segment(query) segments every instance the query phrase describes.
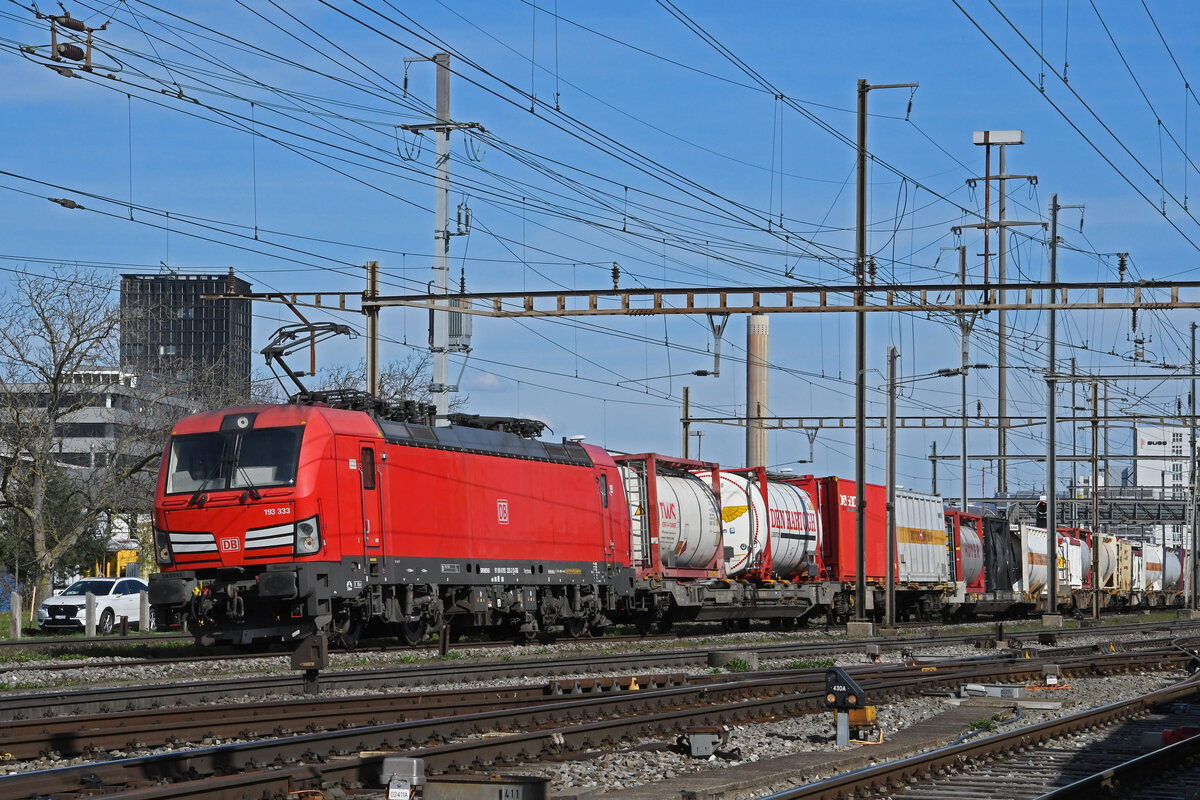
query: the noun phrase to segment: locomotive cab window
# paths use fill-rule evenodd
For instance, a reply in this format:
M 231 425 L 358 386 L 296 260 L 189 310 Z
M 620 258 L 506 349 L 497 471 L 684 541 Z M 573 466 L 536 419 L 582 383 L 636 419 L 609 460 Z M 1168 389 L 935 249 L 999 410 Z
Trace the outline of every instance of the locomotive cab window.
M 361 467 L 362 485 L 364 490 L 373 490 L 376 486 L 374 452 L 373 448 L 365 447 L 361 449 Z
M 601 484 L 602 504 L 603 508 L 609 508 L 609 496 L 608 479 L 606 474 L 601 474 Z
M 295 485 L 303 427 L 295 426 L 179 435 L 172 437 L 167 467 L 166 494 L 175 494 L 233 489 L 265 488 Z

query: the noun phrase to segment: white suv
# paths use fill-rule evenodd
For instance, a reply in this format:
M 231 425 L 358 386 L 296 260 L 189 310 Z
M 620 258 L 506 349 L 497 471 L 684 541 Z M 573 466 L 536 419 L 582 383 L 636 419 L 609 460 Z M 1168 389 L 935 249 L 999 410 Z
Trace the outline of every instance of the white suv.
M 43 601 L 37 610 L 37 621 L 41 630 L 81 630 L 85 628 L 86 616 L 85 606 L 87 593 L 91 593 L 95 597 L 96 609 L 97 633 L 111 633 L 121 617 L 127 617 L 131 624 L 143 628 L 140 622 L 140 592 L 148 590 L 146 582 L 136 578 L 96 578 L 79 579 L 62 592 Z

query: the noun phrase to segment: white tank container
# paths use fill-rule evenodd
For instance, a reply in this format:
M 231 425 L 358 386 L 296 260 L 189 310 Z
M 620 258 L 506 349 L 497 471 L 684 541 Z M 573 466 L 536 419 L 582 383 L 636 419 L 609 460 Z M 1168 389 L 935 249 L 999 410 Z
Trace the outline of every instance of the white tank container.
M 1116 572 L 1117 560 L 1117 546 L 1114 538 L 1106 536 L 1099 540 L 1098 564 L 1099 574 L 1096 585 L 1103 588 Z
M 984 560 L 982 541 L 974 522 L 964 521 L 959 527 L 959 549 L 962 573 L 959 579 L 969 586 L 977 581 L 983 572 Z
M 1181 554 L 1179 550 L 1170 547 L 1164 552 L 1164 548 L 1159 545 L 1144 545 L 1143 550 L 1143 564 L 1145 587 L 1148 591 L 1167 591 L 1176 590 L 1180 587 L 1181 571 Z
M 670 568 L 701 568 L 707 566 L 721 547 L 721 528 L 716 499 L 709 485 L 690 474 L 659 474 L 655 477 L 659 526 L 658 537 L 659 556 L 663 566 Z M 635 531 L 639 531 L 649 516 L 640 491 L 627 493 Z M 626 466 L 621 466 L 622 476 L 627 487 L 637 480 L 635 472 Z M 635 548 L 640 556 L 641 547 Z
M 1174 591 L 1182 588 L 1182 571 L 1183 551 L 1177 548 L 1168 548 L 1164 559 L 1163 586 L 1164 591 Z
M 1023 591 L 1031 598 L 1036 598 L 1041 591 L 1046 588 L 1047 582 L 1046 555 L 1046 530 L 1023 524 L 1021 528 L 1022 560 L 1022 583 L 1013 587 L 1017 591 Z
M 767 497 L 764 501 L 758 481 L 737 474 L 721 472 L 720 477 L 724 542 L 726 549 L 726 574 L 732 576 L 762 565 L 764 558 L 769 534 L 773 574 L 786 578 L 806 574 L 810 565 L 815 565 L 821 536 L 820 520 L 813 502 L 805 490 L 784 482 L 767 480 Z M 697 474 L 702 481 L 711 481 L 711 473 L 703 472 Z
M 1081 578 L 1085 578 L 1091 573 L 1092 567 L 1092 550 L 1086 539 L 1081 536 L 1078 540 L 1078 544 L 1080 549 L 1081 570 Z
M 1064 581 L 1062 588 L 1072 590 L 1082 589 L 1084 571 L 1090 568 L 1090 559 L 1084 561 L 1084 554 L 1087 550 L 1086 544 L 1080 539 L 1071 536 L 1059 534 L 1057 540 L 1057 551 L 1060 565 L 1065 566 L 1065 575 L 1060 568 L 1059 575 L 1060 581 Z

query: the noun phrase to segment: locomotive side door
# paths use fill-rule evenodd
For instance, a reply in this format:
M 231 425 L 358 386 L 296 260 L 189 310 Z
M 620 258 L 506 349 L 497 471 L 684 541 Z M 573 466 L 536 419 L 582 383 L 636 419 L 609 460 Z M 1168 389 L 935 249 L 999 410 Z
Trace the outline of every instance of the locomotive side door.
M 611 508 L 612 504 L 615 474 L 609 475 L 607 469 L 601 469 L 597 482 L 601 502 L 602 534 L 604 546 L 604 559 L 606 566 L 611 566 L 616 560 L 616 550 L 615 535 Z
M 358 460 L 360 480 L 361 496 L 363 552 L 369 558 L 379 558 L 383 556 L 383 530 L 381 469 L 379 441 L 361 441 Z

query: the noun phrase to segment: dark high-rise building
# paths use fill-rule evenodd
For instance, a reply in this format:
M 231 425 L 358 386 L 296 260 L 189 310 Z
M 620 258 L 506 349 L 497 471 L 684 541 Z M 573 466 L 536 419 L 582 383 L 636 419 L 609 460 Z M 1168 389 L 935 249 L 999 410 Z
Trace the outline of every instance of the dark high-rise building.
M 121 312 L 120 341 L 121 369 L 126 372 L 163 377 L 243 395 L 248 394 L 250 382 L 251 334 L 251 301 L 246 299 L 204 300 L 204 296 L 248 293 L 252 285 L 234 276 L 232 268 L 228 275 L 126 274 L 122 276 L 120 291 Z

